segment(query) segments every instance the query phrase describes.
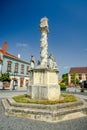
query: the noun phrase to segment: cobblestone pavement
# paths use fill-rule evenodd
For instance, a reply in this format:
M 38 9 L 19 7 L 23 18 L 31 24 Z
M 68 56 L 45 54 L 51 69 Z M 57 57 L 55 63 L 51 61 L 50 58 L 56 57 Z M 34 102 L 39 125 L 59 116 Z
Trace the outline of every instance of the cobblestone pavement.
M 23 118 L 8 116 L 5 115 L 4 110 L 1 103 L 1 99 L 4 98 L 10 97 L 12 96 L 26 93 L 26 91 L 16 91 L 4 90 L 0 90 L 0 130 L 87 130 L 87 117 L 83 117 L 75 119 L 65 121 L 53 123 L 42 122 L 28 119 L 24 118 Z
M 25 94 L 26 92 L 26 90 L 0 90 L 0 98 L 5 98 L 14 96 L 22 94 Z
M 87 117 L 83 117 L 75 119 L 63 121 L 61 122 L 56 122 L 54 123 L 50 122 L 50 123 L 38 121 L 28 119 L 24 118 L 23 118 L 8 116 L 5 115 L 4 110 L 1 103 L 1 97 L 0 100 L 0 130 L 87 130 Z M 16 95 L 20 93 L 24 93 L 22 92 L 11 92 L 10 95 L 11 96 L 16 93 Z M 6 96 L 7 98 L 9 94 L 7 92 L 4 92 L 5 93 L 4 96 L 4 97 Z M 3 93 L 2 91 L 2 96 L 3 94 Z

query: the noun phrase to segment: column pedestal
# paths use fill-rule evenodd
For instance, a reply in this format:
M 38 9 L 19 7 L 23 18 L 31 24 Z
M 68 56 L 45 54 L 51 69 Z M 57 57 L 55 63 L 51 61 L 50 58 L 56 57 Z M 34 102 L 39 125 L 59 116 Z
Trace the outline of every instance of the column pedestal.
M 27 93 L 31 98 L 48 100 L 58 100 L 60 96 L 60 86 L 58 86 L 58 70 L 42 69 L 32 69 L 34 70 L 30 70 L 30 77 L 31 75 L 30 80 L 31 81 L 29 87 L 28 85 L 28 89 Z

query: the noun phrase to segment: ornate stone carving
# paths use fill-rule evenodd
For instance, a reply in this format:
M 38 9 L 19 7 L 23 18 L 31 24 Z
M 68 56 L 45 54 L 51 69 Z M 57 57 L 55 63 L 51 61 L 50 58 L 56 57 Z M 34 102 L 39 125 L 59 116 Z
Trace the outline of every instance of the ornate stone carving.
M 27 87 L 29 88 L 28 91 L 28 95 L 32 98 L 40 99 L 51 100 L 59 100 L 60 94 L 60 87 L 58 85 L 58 70 L 56 69 L 57 67 L 56 61 L 55 61 L 53 56 L 51 53 L 49 57 L 48 56 L 48 48 L 47 35 L 49 31 L 48 28 L 48 19 L 45 17 L 41 19 L 40 24 L 41 37 L 40 42 L 40 49 L 41 47 L 40 55 L 41 59 L 42 60 L 38 61 L 36 69 L 34 68 L 35 60 L 33 56 L 31 58 L 31 68 L 33 68 L 29 71 L 30 73 L 30 85 Z
M 34 69 L 35 65 L 35 57 L 33 55 L 31 56 L 30 65 L 31 69 Z
M 38 60 L 37 64 L 37 68 L 40 68 L 40 61 Z
M 47 34 L 49 30 L 48 29 L 48 19 L 45 17 L 41 19 L 40 22 L 40 30 L 41 32 L 46 31 L 47 31 Z
M 41 49 L 40 55 L 41 59 L 41 66 L 42 68 L 46 68 L 47 66 L 47 62 L 48 58 L 47 60 L 48 54 L 48 44 L 47 40 L 48 26 L 48 19 L 45 17 L 41 19 L 40 24 L 40 30 L 42 34 L 41 35 L 40 45 Z
M 57 64 L 52 54 L 52 52 L 48 58 L 48 64 L 49 68 L 53 69 L 57 69 Z
M 48 58 L 48 64 L 49 68 L 53 69 L 51 68 L 53 68 L 54 59 L 52 54 L 50 54 L 50 56 Z

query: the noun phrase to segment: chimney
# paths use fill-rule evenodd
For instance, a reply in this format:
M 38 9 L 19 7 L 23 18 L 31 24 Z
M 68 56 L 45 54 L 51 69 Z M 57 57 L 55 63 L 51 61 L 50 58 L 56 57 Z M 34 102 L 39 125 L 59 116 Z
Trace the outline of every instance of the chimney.
M 18 58 L 20 58 L 20 54 L 18 54 Z
M 3 45 L 3 53 L 6 54 L 7 48 L 7 42 L 5 41 Z

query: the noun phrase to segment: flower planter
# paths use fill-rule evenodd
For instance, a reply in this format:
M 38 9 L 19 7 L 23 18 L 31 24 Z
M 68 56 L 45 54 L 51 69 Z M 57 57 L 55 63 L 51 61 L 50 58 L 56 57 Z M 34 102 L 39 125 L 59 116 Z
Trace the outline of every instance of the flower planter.
M 10 82 L 6 81 L 4 81 L 3 84 L 3 89 L 11 87 L 10 86 Z

